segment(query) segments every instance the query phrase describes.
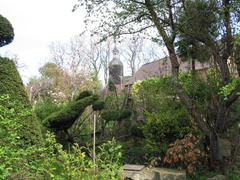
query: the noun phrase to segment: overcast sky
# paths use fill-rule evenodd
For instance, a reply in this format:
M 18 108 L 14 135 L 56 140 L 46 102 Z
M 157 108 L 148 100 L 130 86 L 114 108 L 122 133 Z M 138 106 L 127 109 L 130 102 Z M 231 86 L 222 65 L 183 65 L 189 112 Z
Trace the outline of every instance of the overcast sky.
M 83 22 L 84 13 L 80 10 L 73 13 L 71 10 L 74 4 L 78 0 L 0 0 L 0 14 L 7 18 L 11 23 L 14 29 L 15 35 L 14 41 L 10 44 L 1 48 L 0 49 L 0 56 L 11 56 L 16 55 L 19 59 L 20 64 L 26 65 L 25 67 L 20 69 L 20 72 L 25 82 L 26 82 L 28 78 L 38 74 L 38 68 L 45 62 L 49 56 L 49 45 L 54 41 L 62 41 L 69 40 L 73 36 L 82 32 L 84 27 Z

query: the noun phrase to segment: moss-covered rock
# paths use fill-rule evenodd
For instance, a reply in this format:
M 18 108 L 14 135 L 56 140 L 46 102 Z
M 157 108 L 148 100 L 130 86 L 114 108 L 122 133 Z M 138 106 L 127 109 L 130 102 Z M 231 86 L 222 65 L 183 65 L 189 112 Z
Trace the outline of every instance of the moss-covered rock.
M 24 108 L 31 110 L 31 105 L 26 91 L 20 76 L 15 65 L 15 63 L 7 58 L 1 58 L 0 56 L 0 94 L 9 94 L 10 96 L 10 100 L 13 101 L 18 101 L 22 104 L 23 104 Z M 41 131 L 40 124 L 37 119 L 35 115 L 32 113 L 31 115 L 24 119 L 22 119 L 22 131 L 20 135 L 23 145 L 39 144 L 42 140 L 42 136 Z
M 84 111 L 86 107 L 94 103 L 98 98 L 97 94 L 92 96 L 89 96 L 76 101 L 71 102 L 63 109 L 59 111 L 54 113 L 47 117 L 44 121 L 44 125 L 49 128 L 53 128 L 57 130 L 66 130 L 71 127 L 76 120 Z

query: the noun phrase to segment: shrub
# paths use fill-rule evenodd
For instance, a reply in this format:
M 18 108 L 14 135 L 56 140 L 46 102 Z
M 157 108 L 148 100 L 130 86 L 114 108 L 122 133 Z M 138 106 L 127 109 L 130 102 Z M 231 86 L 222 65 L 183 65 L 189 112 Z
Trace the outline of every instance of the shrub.
M 178 169 L 183 169 L 187 168 L 187 172 L 191 173 L 195 171 L 200 167 L 207 163 L 207 156 L 203 150 L 201 150 L 200 144 L 200 140 L 201 138 L 192 134 L 187 134 L 184 138 L 180 140 L 176 140 L 174 143 L 170 144 L 170 148 L 168 149 L 164 158 L 164 163 L 171 165 L 173 167 L 180 168 Z
M 120 179 L 117 175 L 121 165 L 120 161 L 121 155 L 121 148 L 114 140 L 106 143 L 99 147 L 98 158 L 98 164 L 94 166 L 92 159 L 88 158 L 78 145 L 73 146 L 70 151 L 64 151 L 61 144 L 56 143 L 55 136 L 47 131 L 44 142 L 40 145 L 32 145 L 24 149 L 19 141 L 22 126 L 21 122 L 22 118 L 28 116 L 30 112 L 19 103 L 15 102 L 9 102 L 9 96 L 3 95 L 5 96 L 0 96 L 0 139 L 1 137 L 0 146 L 0 179 L 74 179 Z M 94 173 L 93 168 L 99 167 L 100 169 Z M 11 108 L 6 107 L 5 104 L 9 104 L 13 107 Z
M 117 144 L 115 139 L 114 138 L 110 141 L 106 141 L 108 142 L 104 143 L 98 147 L 97 156 L 97 160 L 98 164 L 97 165 L 100 171 L 101 171 L 101 169 L 105 170 L 109 170 L 106 172 L 98 175 L 102 178 L 105 179 L 112 179 L 118 175 L 122 170 L 121 168 L 123 164 L 122 163 L 122 148 L 120 144 Z
M 174 142 L 177 139 L 181 139 L 187 134 L 193 131 L 191 123 L 191 117 L 187 110 L 184 106 L 180 101 L 175 92 L 172 81 L 170 76 L 162 76 L 164 77 L 153 78 L 143 81 L 137 81 L 133 86 L 132 90 L 132 94 L 135 100 L 136 111 L 143 116 L 145 121 L 137 128 L 141 129 L 144 137 L 146 137 L 141 141 L 145 142 L 143 146 L 144 151 L 146 151 L 146 161 L 150 161 L 154 159 L 159 157 L 163 157 L 168 148 L 169 144 Z M 138 130 L 138 133 L 142 132 Z
M 50 97 L 46 97 L 38 101 L 34 108 L 34 112 L 35 112 L 37 117 L 41 122 L 51 114 L 60 110 L 64 108 L 64 104 L 57 104 L 52 100 L 54 99 Z
M 9 94 L 9 98 L 8 102 L 15 102 L 13 101 L 21 102 L 24 108 L 26 108 L 30 111 L 31 110 L 31 106 L 28 95 L 27 94 L 22 81 L 15 65 L 13 61 L 6 58 L 1 58 L 0 56 L 0 94 Z M 21 137 L 22 145 L 37 144 L 41 143 L 42 139 L 41 126 L 36 117 L 34 113 L 30 113 L 30 114 L 19 122 L 20 123 L 22 124 L 21 133 Z
M 125 109 L 121 110 L 103 110 L 101 116 L 104 119 L 108 122 L 111 121 L 120 121 L 127 118 L 131 116 L 132 113 L 131 110 Z
M 84 111 L 86 107 L 94 103 L 98 98 L 98 96 L 94 95 L 93 96 L 89 96 L 84 98 L 77 101 L 70 102 L 65 108 L 52 114 L 45 119 L 44 121 L 44 125 L 47 127 L 51 128 L 55 128 L 59 130 L 67 129 L 71 127 L 76 120 Z
M 76 96 L 75 101 L 76 101 L 80 100 L 84 98 L 92 95 L 92 93 L 88 91 L 84 91 L 80 93 L 78 93 L 80 94 Z
M 94 111 L 99 111 L 103 109 L 105 105 L 105 102 L 100 100 L 98 100 L 95 102 L 94 103 L 92 107 Z
M 143 132 L 145 137 L 157 142 L 166 142 L 170 143 L 176 140 L 177 139 L 182 138 L 188 133 L 192 131 L 191 125 L 190 116 L 187 111 L 184 107 L 178 100 L 174 100 L 170 101 L 169 100 L 165 100 L 162 104 L 161 108 L 159 112 L 145 112 L 146 122 L 144 126 L 143 127 Z
M 11 24 L 6 18 L 1 15 L 0 16 L 0 47 L 4 46 L 12 42 L 12 41 L 14 37 L 14 32 L 13 28 Z

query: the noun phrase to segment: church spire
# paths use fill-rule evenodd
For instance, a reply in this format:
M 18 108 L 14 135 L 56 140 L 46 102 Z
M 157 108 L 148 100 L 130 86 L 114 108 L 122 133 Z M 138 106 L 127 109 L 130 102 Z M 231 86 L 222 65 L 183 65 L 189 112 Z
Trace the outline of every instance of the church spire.
M 114 42 L 113 57 L 112 61 L 109 64 L 109 78 L 113 80 L 114 84 L 121 84 L 122 79 L 123 75 L 123 64 L 120 60 L 120 56 L 119 51 L 117 48 L 117 45 L 116 40 L 114 37 Z

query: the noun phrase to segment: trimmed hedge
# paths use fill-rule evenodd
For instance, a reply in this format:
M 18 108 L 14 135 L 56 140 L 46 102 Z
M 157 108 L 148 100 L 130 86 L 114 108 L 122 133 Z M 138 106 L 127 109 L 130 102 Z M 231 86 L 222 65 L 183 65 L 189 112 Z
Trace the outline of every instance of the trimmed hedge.
M 127 109 L 124 109 L 119 111 L 117 110 L 103 110 L 101 116 L 104 119 L 108 122 L 111 121 L 120 121 L 122 120 L 130 117 L 132 113 L 132 111 Z
M 75 99 L 75 101 L 76 101 L 80 100 L 84 98 L 92 95 L 92 93 L 88 91 L 84 91 L 82 92 L 78 95 L 77 96 Z
M 103 109 L 104 109 L 105 103 L 104 101 L 98 100 L 95 102 L 94 103 L 92 107 L 94 111 L 99 111 Z
M 84 111 L 86 107 L 94 103 L 99 98 L 97 95 L 93 95 L 84 98 L 77 101 L 70 102 L 65 108 L 50 115 L 44 120 L 44 125 L 49 128 L 53 128 L 59 130 L 66 130 L 72 126 L 75 121 Z
M 26 91 L 20 76 L 18 72 L 14 62 L 8 58 L 4 58 L 0 57 L 0 94 L 6 94 L 10 95 L 10 101 L 19 101 L 23 106 L 31 111 L 31 105 Z M 22 119 L 22 128 L 23 126 L 20 136 L 20 140 L 23 140 L 22 144 L 25 146 L 26 145 L 38 144 L 42 142 L 42 136 L 40 123 L 38 121 L 35 115 L 36 114 L 32 114 L 26 118 Z
M 12 41 L 14 37 L 14 32 L 13 28 L 11 24 L 6 18 L 1 15 L 0 16 L 0 47 L 4 46 L 12 42 Z

